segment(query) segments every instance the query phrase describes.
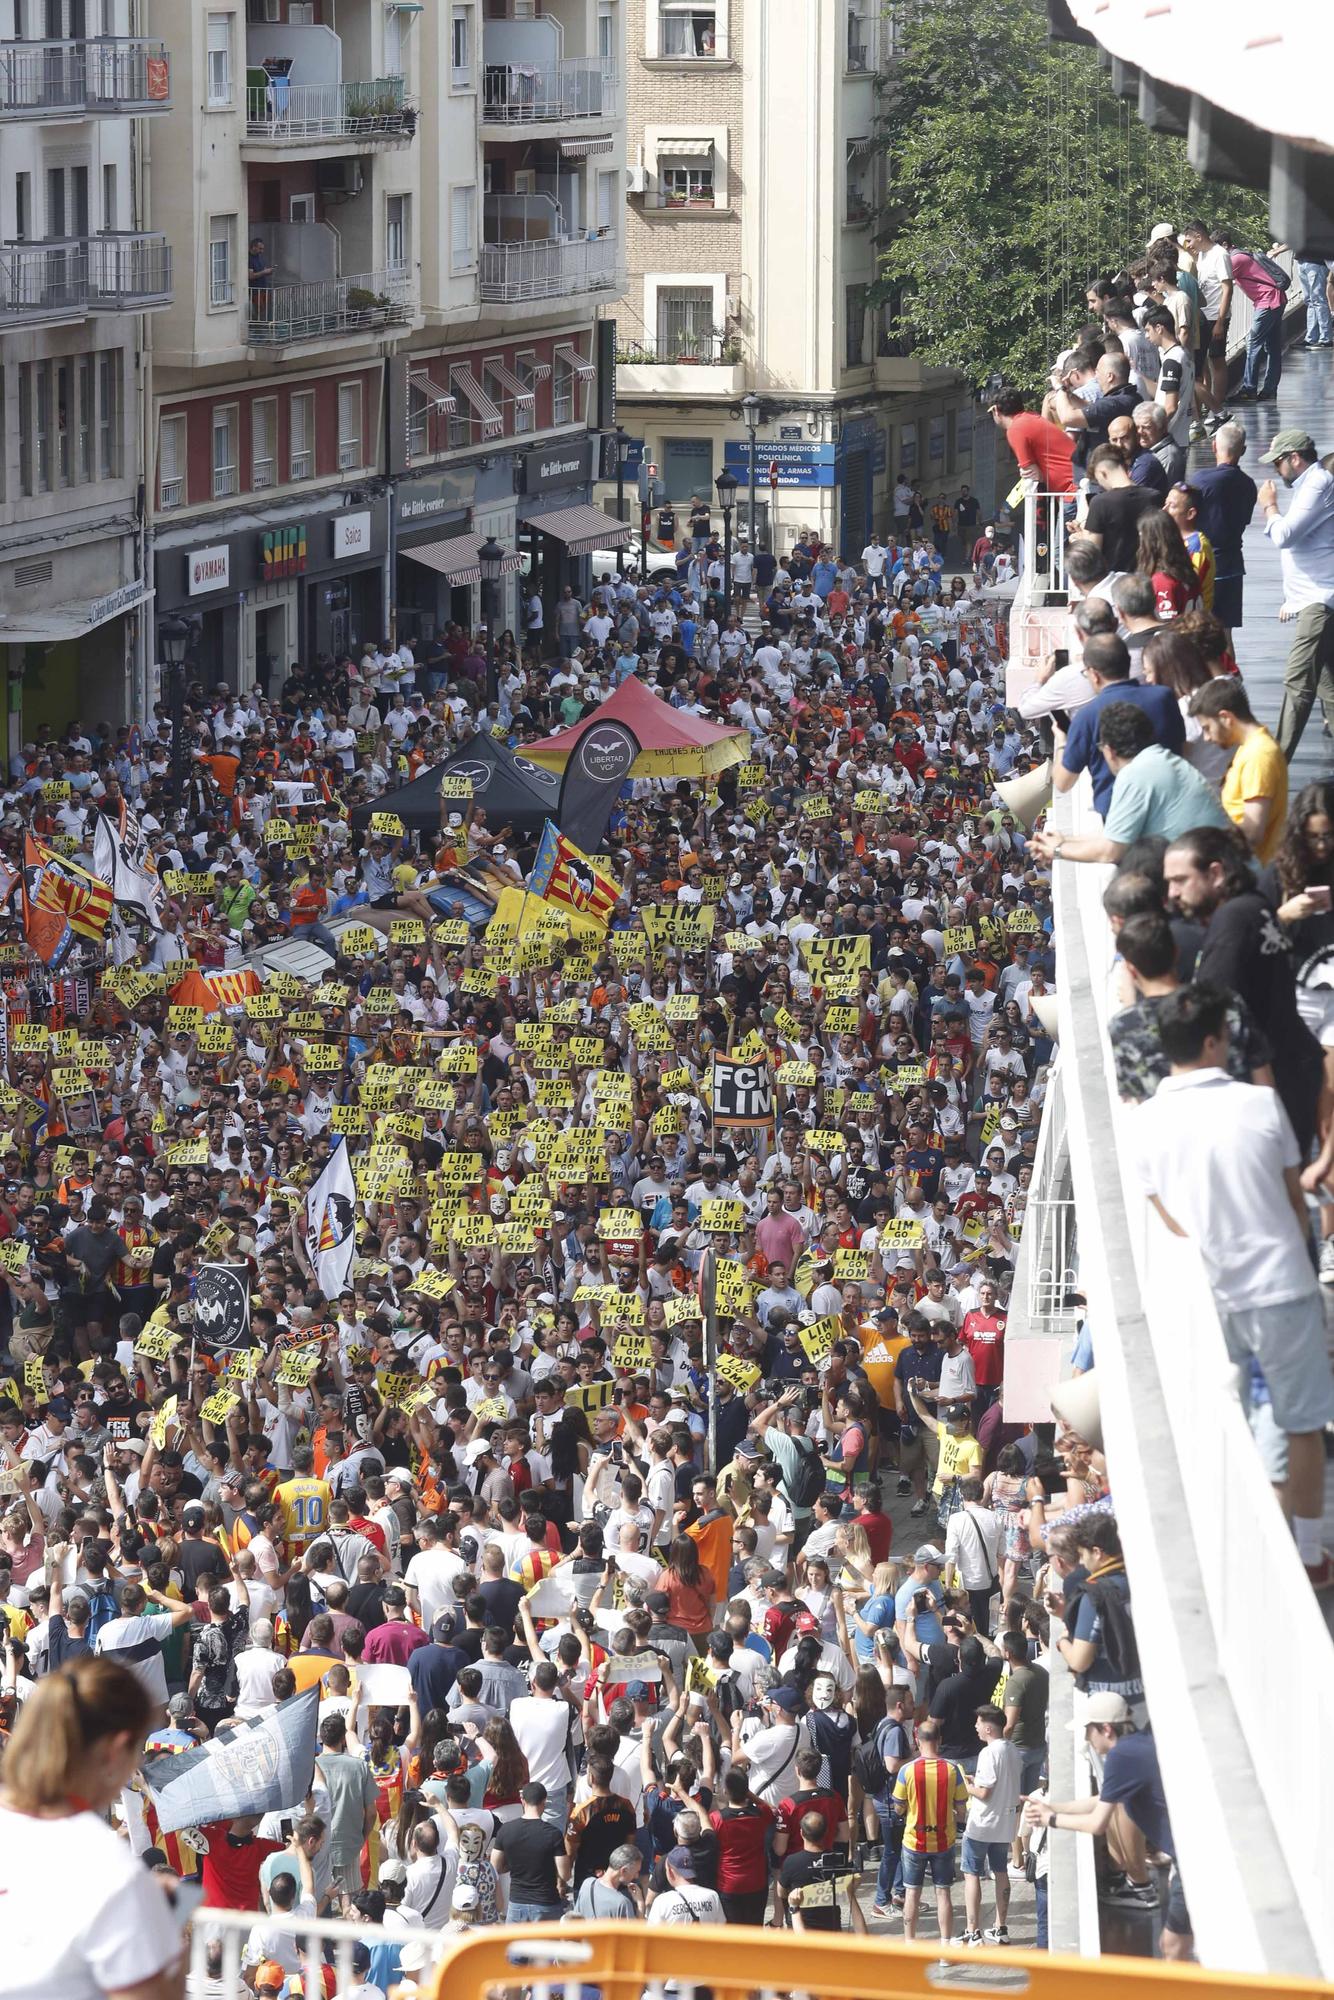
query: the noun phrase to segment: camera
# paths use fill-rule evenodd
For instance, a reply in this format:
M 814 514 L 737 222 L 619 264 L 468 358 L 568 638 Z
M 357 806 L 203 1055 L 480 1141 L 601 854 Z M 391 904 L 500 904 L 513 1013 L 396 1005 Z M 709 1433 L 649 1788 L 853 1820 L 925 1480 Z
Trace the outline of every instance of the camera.
M 829 1851 L 814 1857 L 812 1864 L 812 1873 L 818 1876 L 843 1877 L 858 1871 L 853 1867 L 849 1845 L 836 1843 Z

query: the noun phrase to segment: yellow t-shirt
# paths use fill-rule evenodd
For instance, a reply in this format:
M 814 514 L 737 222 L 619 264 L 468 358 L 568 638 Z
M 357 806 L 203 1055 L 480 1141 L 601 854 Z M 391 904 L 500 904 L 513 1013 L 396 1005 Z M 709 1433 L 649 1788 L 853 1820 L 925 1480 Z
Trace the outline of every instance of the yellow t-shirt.
M 1288 789 L 1288 766 L 1276 742 L 1266 729 L 1259 728 L 1236 749 L 1222 786 L 1221 803 L 1234 823 L 1241 825 L 1244 807 L 1247 802 L 1262 798 L 1273 801 L 1264 839 L 1257 851 L 1259 861 L 1266 864 L 1273 859 L 1282 839 L 1287 811 Z
M 942 1421 L 937 1427 L 939 1455 L 934 1491 L 940 1495 L 955 1478 L 963 1479 L 980 1470 L 983 1460 L 983 1454 L 977 1439 L 970 1434 L 955 1436 Z
M 282 1506 L 284 1517 L 284 1532 L 289 1543 L 301 1548 L 313 1541 L 327 1526 L 331 1489 L 326 1481 L 298 1475 L 275 1489 L 274 1498 Z

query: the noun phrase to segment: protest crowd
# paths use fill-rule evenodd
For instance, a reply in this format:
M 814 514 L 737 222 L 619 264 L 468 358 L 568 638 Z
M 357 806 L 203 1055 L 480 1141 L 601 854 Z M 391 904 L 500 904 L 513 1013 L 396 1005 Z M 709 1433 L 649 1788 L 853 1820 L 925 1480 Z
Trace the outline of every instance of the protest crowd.
M 1127 978 L 1117 1081 L 1143 1108 L 1145 1189 L 1201 1246 L 1315 1585 L 1326 1581 L 1309 1495 L 1330 1397 L 1297 1173 L 1320 1185 L 1334 1166 L 1321 1054 L 1290 965 L 1330 946 L 1334 795 L 1315 786 L 1287 809 L 1286 772 L 1239 679 L 1245 435 L 1200 376 L 1217 468 L 1181 485 L 1193 398 L 1170 334 L 1185 278 L 1170 230 L 1141 269 L 1090 289 L 1090 327 L 1056 365 L 1045 415 L 1005 391 L 995 409 L 1022 472 L 1069 501 L 1073 668 L 1006 707 L 1003 584 L 1013 537 L 965 492 L 849 555 L 809 542 L 732 557 L 733 604 L 716 591 L 717 539 L 697 512 L 673 575 L 600 578 L 542 643 L 500 635 L 493 665 L 467 632 L 294 668 L 271 697 L 188 682 L 175 738 L 166 706 L 131 731 L 72 722 L 12 761 L 0 806 L 6 877 L 0 1367 L 1 1875 L 18 1922 L 0 1992 L 178 1994 L 179 1899 L 251 1915 L 237 1972 L 208 1944 L 207 2000 L 428 1987 L 441 1948 L 479 1926 L 570 1917 L 863 1931 L 1005 1947 L 1013 1886 L 1046 1936 L 1047 1824 L 1099 1835 L 1104 1896 L 1161 1918 L 1164 1952 L 1190 1953 L 1106 1461 L 1074 1430 L 1005 1421 L 1006 1319 L 1053 1051 L 1052 861 L 1118 861 L 1108 899 Z M 1076 1679 L 1100 1787 L 1082 1806 L 1046 1795 L 1047 1692 L 1054 1647 Z M 1031 834 L 997 789 L 1052 754 L 1058 791 L 1090 772 L 1103 835 Z M 330 1915 L 368 1927 L 342 1987 L 301 1925 Z M 496 769 L 551 799 L 523 826 L 486 806 Z M 1314 503 L 1315 447 L 1281 433 L 1277 468 Z M 432 800 L 424 826 L 398 812 L 414 781 Z M 1227 1205 L 1242 1130 L 1248 1187 Z

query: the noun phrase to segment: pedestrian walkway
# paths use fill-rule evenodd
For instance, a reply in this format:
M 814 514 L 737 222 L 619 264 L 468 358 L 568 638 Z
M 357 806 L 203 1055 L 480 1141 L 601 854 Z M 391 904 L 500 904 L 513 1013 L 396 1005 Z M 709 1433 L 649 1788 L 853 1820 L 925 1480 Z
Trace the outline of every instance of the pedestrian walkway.
M 1260 719 L 1273 729 L 1281 705 L 1284 669 L 1293 628 L 1278 622 L 1282 591 L 1278 554 L 1264 533 L 1263 518 L 1258 508 L 1243 542 L 1246 567 L 1245 622 L 1237 637 L 1236 656 Z M 1309 431 L 1322 455 L 1334 450 L 1334 351 L 1307 350 L 1299 344 L 1287 354 L 1277 401 L 1236 405 L 1236 419 L 1243 424 L 1249 441 L 1242 466 L 1259 485 L 1272 472 L 1259 461 L 1278 430 L 1299 426 Z M 1313 710 L 1291 766 L 1294 789 L 1328 774 L 1334 766 L 1334 745 L 1324 732 L 1318 703 Z M 1192 447 L 1191 471 L 1214 462 L 1208 445 Z M 1287 501 L 1280 495 L 1280 507 L 1286 511 Z

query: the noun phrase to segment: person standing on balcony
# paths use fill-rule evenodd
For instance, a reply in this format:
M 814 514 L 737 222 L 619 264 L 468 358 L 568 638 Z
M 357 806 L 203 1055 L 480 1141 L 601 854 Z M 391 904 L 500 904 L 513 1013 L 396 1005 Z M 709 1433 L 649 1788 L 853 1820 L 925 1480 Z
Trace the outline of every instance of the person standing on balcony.
M 1000 391 L 993 408 L 993 419 L 1017 460 L 1021 476 L 1034 482 L 1039 491 L 1065 494 L 1074 492 L 1072 469 L 1074 443 L 1063 429 L 1029 410 L 1021 393 L 1013 388 Z
M 1272 464 L 1293 498 L 1286 516 L 1280 514 L 1274 480 L 1265 481 L 1258 492 L 1267 538 L 1279 549 L 1284 595 L 1280 621 L 1297 621 L 1285 671 L 1284 692 L 1277 731 L 1279 747 L 1290 762 L 1304 730 L 1316 692 L 1320 694 L 1327 727 L 1334 729 L 1334 478 L 1319 462 L 1315 443 L 1308 433 L 1297 429 L 1279 430 L 1261 463 Z
M 1153 725 L 1155 742 L 1179 755 L 1185 740 L 1185 726 L 1176 702 L 1169 690 L 1130 681 L 1131 656 L 1123 641 L 1114 634 L 1091 637 L 1084 646 L 1084 671 L 1094 687 L 1094 697 L 1074 714 L 1066 740 L 1053 762 L 1053 787 L 1058 792 L 1070 791 L 1085 768 L 1090 772 L 1095 808 L 1105 817 L 1111 802 L 1114 777 L 1098 746 L 1098 731 L 1102 712 L 1114 702 L 1127 702 L 1144 711 Z
M 1258 492 L 1255 482 L 1239 468 L 1248 441 L 1245 429 L 1234 421 L 1222 424 L 1210 439 L 1215 465 L 1194 473 L 1191 482 L 1199 496 L 1199 523 L 1214 547 L 1215 571 L 1212 611 L 1229 633 L 1242 625 L 1244 562 L 1241 538 L 1254 513 Z
M 1301 1170 L 1305 1156 L 1277 1094 L 1234 1081 L 1225 1073 L 1229 1040 L 1228 993 L 1198 981 L 1166 997 L 1157 1011 L 1158 1029 L 1171 1072 L 1136 1116 L 1132 1138 L 1135 1166 L 1146 1194 L 1169 1230 L 1196 1242 L 1208 1276 L 1229 1356 L 1238 1369 L 1242 1401 L 1249 1401 L 1253 1358 L 1269 1391 L 1274 1422 L 1288 1441 L 1287 1479 L 1277 1490 L 1291 1522 L 1301 1559 L 1314 1590 L 1334 1591 L 1334 1559 L 1323 1549 L 1324 1427 L 1334 1419 L 1334 1396 L 1322 1294 L 1311 1262 Z M 1180 879 L 1170 848 L 1165 866 L 1169 889 Z

